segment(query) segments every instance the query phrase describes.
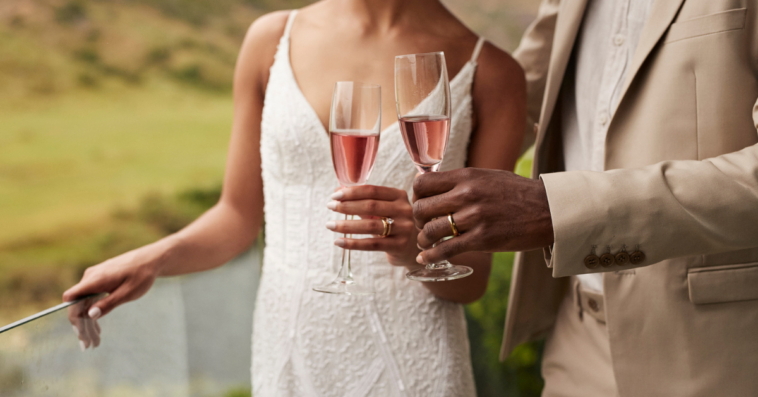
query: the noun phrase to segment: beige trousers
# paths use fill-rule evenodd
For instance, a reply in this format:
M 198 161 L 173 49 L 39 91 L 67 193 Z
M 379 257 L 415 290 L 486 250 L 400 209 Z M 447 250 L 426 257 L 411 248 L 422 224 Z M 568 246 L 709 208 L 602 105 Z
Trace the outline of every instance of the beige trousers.
M 560 307 L 555 326 L 547 339 L 542 364 L 542 374 L 545 381 L 542 397 L 619 397 L 615 380 L 610 353 L 610 347 L 607 330 L 604 321 L 604 306 L 601 295 L 599 299 L 580 290 L 577 278 L 572 278 L 573 287 L 569 290 Z

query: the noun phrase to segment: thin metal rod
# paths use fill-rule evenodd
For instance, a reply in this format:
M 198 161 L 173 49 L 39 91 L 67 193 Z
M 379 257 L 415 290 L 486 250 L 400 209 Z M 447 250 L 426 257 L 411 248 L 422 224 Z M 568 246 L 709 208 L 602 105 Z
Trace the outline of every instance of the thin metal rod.
M 106 295 L 104 294 L 93 294 L 71 301 L 60 304 L 37 313 L 33 315 L 0 328 L 0 334 L 20 326 L 31 322 L 48 315 L 88 299 L 95 297 L 99 295 Z

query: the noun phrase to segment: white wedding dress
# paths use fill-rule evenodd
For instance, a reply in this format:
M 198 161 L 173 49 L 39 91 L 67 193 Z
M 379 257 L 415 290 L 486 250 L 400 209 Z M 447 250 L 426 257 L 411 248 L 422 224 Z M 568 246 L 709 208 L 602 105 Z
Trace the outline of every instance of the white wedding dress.
M 312 287 L 330 282 L 336 276 L 339 252 L 333 245 L 336 235 L 325 228 L 325 223 L 342 217 L 327 209 L 326 204 L 338 183 L 333 169 L 327 132 L 298 87 L 291 68 L 289 34 L 296 12 L 291 13 L 272 65 L 263 109 L 261 147 L 265 202 L 265 240 L 264 263 L 254 316 L 252 380 L 254 397 L 323 396 L 345 397 L 432 396 L 466 397 L 475 395 L 466 325 L 462 306 L 437 299 L 421 283 L 405 279 L 406 269 L 389 265 L 384 253 L 353 252 L 353 263 L 370 269 L 370 280 L 376 292 L 373 297 L 340 296 L 311 291 Z M 453 112 L 450 139 L 442 169 L 447 170 L 464 167 L 472 124 L 471 87 L 476 68 L 476 58 L 483 42 L 480 38 L 471 59 L 451 82 Z M 394 123 L 382 132 L 375 166 L 368 183 L 403 189 L 410 193 L 416 171 L 405 148 L 398 125 Z M 392 95 L 392 88 L 384 86 L 384 95 Z

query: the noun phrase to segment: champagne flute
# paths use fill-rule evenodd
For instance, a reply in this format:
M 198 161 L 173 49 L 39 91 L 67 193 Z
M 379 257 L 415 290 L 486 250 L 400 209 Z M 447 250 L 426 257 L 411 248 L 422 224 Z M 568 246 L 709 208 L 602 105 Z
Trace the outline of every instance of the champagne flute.
M 451 99 L 448 75 L 443 51 L 431 53 L 395 56 L 395 90 L 396 106 L 402 134 L 407 149 L 416 168 L 422 173 L 438 171 L 445 153 L 450 133 Z M 406 277 L 412 280 L 423 281 L 443 281 L 459 279 L 474 273 L 470 267 L 455 265 L 442 261 L 407 273 Z
M 338 179 L 342 187 L 364 185 L 371 174 L 378 149 L 381 129 L 381 101 L 380 86 L 355 82 L 337 82 L 334 87 L 330 113 L 329 132 L 333 164 Z M 343 249 L 341 268 L 335 280 L 326 285 L 312 288 L 314 291 L 346 295 L 369 295 L 373 293 L 371 288 L 356 282 L 353 277 L 349 250 Z

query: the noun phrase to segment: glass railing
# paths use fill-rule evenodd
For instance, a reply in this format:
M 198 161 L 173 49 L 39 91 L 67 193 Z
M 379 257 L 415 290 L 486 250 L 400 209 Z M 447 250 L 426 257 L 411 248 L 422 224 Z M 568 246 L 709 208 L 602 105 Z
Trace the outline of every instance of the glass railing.
M 99 321 L 102 339 L 99 347 L 82 351 L 77 337 L 68 319 L 68 311 L 73 308 L 57 307 L 16 326 L 0 331 L 0 397 L 68 396 L 87 397 L 233 397 L 250 396 L 250 375 L 252 316 L 260 272 L 260 257 L 257 249 L 252 249 L 224 266 L 208 272 L 175 278 L 158 280 L 152 289 L 142 298 L 119 307 Z

